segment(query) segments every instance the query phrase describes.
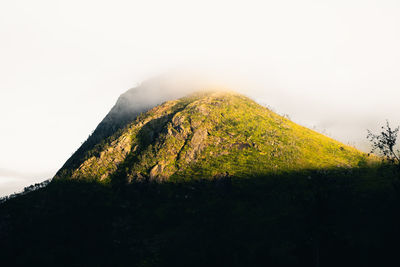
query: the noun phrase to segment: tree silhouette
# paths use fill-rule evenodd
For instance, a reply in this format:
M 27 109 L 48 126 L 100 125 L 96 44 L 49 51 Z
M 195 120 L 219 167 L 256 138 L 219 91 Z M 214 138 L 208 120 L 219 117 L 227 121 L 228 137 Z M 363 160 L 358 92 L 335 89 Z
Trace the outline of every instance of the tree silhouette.
M 372 146 L 371 153 L 377 152 L 381 155 L 389 162 L 399 167 L 400 167 L 400 150 L 395 148 L 398 134 L 399 130 L 399 126 L 395 128 L 391 128 L 389 123 L 390 122 L 386 121 L 386 126 L 382 126 L 380 134 L 375 134 L 368 130 L 367 139 L 371 142 Z

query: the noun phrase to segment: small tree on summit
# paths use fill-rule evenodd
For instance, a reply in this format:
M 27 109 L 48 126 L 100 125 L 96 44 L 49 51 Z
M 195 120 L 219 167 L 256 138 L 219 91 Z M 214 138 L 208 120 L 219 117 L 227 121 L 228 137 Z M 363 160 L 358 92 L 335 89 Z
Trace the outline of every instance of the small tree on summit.
M 386 121 L 386 126 L 382 126 L 380 134 L 375 134 L 368 130 L 367 139 L 371 142 L 372 146 L 371 153 L 376 151 L 380 154 L 389 162 L 396 166 L 400 167 L 400 150 L 395 148 L 398 134 L 399 130 L 399 126 L 394 129 L 391 128 L 389 123 L 390 122 Z

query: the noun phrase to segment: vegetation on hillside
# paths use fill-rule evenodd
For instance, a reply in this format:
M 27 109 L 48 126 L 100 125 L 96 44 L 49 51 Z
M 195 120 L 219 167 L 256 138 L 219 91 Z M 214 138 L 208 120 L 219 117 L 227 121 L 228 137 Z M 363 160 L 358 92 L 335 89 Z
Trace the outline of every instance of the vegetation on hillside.
M 397 168 L 318 133 L 298 125 L 241 95 L 227 92 L 210 92 L 196 94 L 160 105 L 112 129 L 106 129 L 105 138 L 82 146 L 64 166 L 49 184 L 37 184 L 19 195 L 0 201 L 0 259 L 3 266 L 269 266 L 397 266 L 398 260 L 400 185 Z
M 85 152 L 84 161 L 75 169 L 63 168 L 57 177 L 85 178 L 89 177 L 106 182 L 123 178 L 129 181 L 138 180 L 164 180 L 175 181 L 181 179 L 189 180 L 206 177 L 210 178 L 228 176 L 245 177 L 310 169 L 349 168 L 363 166 L 375 160 L 353 148 L 342 144 L 321 134 L 300 126 L 239 94 L 227 92 L 209 92 L 195 94 L 173 101 L 169 101 L 142 114 L 134 121 L 94 148 Z

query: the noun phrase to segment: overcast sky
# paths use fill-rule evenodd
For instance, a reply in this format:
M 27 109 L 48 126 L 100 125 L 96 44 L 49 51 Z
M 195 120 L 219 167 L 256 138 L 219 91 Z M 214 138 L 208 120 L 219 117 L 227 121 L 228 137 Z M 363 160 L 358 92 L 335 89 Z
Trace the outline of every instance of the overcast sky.
M 196 69 L 207 70 L 220 82 L 239 88 L 262 103 L 271 106 L 279 113 L 287 113 L 295 121 L 309 127 L 314 127 L 345 143 L 351 143 L 365 150 L 366 128 L 376 129 L 388 118 L 395 124 L 399 123 L 400 71 L 400 0 L 338 0 L 222 1 L 213 0 L 191 1 L 111 1 L 1 0 L 0 8 L 0 195 L 13 192 L 16 188 L 51 177 L 87 137 L 113 105 L 121 93 L 155 75 L 178 69 Z

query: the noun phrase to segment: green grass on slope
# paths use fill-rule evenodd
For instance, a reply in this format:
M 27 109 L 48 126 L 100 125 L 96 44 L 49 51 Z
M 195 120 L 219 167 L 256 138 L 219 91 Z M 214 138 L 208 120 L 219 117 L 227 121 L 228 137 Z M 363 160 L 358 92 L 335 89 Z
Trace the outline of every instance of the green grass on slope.
M 93 177 L 107 182 L 114 177 L 126 177 L 130 180 L 150 178 L 160 180 L 192 179 L 198 177 L 211 177 L 233 175 L 239 177 L 313 169 L 354 168 L 375 161 L 359 151 L 309 129 L 298 125 L 241 95 L 229 92 L 209 92 L 195 94 L 181 99 L 167 102 L 154 108 L 138 117 L 135 122 L 127 126 L 122 133 L 118 133 L 99 149 L 98 156 L 91 156 L 77 169 L 73 171 L 73 177 Z M 94 154 L 89 150 L 88 155 Z
M 196 119 L 200 125 L 208 130 L 210 142 L 196 162 L 176 173 L 177 175 L 186 177 L 199 176 L 212 176 L 217 175 L 221 172 L 227 172 L 231 175 L 240 176 L 247 176 L 307 169 L 329 169 L 343 167 L 355 167 L 365 164 L 370 161 L 365 154 L 323 135 L 296 124 L 284 118 L 257 104 L 246 97 L 234 94 L 217 94 L 200 99 L 181 112 L 183 116 Z M 199 106 L 210 113 L 202 115 L 198 110 Z

